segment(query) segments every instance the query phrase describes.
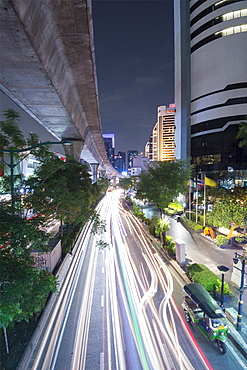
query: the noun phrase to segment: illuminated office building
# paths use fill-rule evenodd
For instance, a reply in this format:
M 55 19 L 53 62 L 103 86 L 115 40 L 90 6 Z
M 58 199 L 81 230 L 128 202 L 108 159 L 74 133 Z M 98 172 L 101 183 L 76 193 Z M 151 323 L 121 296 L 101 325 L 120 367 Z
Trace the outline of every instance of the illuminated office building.
M 114 162 L 115 152 L 115 138 L 114 134 L 103 134 L 103 139 L 107 156 L 109 161 L 112 165 L 114 168 L 115 160 Z
M 196 165 L 197 171 L 234 171 L 247 171 L 247 153 L 246 148 L 239 148 L 236 136 L 240 122 L 247 122 L 247 1 L 220 0 L 216 1 L 210 0 L 186 0 L 180 1 L 174 0 L 174 20 L 175 56 L 175 97 L 176 111 L 175 122 L 176 130 L 175 141 L 176 145 L 175 156 L 182 159 L 192 157 L 192 162 Z
M 118 151 L 118 153 L 119 154 L 115 155 L 115 162 L 114 166 L 116 170 L 120 173 L 126 172 L 126 153 L 122 151 Z
M 152 134 L 152 150 L 151 161 L 161 161 L 174 160 L 174 153 L 175 145 L 174 140 L 175 124 L 174 126 L 175 104 L 170 104 L 169 107 L 165 106 L 158 106 L 158 114 L 157 121 L 153 129 Z
M 131 150 L 127 151 L 127 170 L 129 174 L 130 172 L 130 170 L 133 166 L 133 158 L 137 157 L 139 153 L 139 151 L 137 150 Z

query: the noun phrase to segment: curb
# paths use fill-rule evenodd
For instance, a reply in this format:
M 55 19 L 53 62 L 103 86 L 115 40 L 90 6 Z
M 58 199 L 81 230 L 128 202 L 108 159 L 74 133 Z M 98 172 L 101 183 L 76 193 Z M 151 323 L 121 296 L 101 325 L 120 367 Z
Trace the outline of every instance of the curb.
M 228 338 L 232 343 L 247 360 L 247 345 L 241 335 L 237 331 L 232 323 L 227 319 L 228 326 L 230 330 L 229 335 L 228 333 Z M 191 283 L 190 279 L 187 276 L 184 270 L 178 265 L 177 261 L 174 260 L 169 258 L 165 252 L 161 249 L 159 244 L 155 241 L 155 246 L 161 255 L 172 268 L 186 284 Z M 203 240 L 204 237 L 200 235 L 196 234 L 196 236 L 200 236 Z M 190 233 L 193 238 L 194 240 L 194 236 L 193 233 Z M 186 228 L 189 233 L 190 231 Z M 213 241 L 212 244 L 214 244 Z
M 228 338 L 245 358 L 246 360 L 247 358 L 247 345 L 244 340 L 241 336 L 236 330 L 232 323 L 228 320 L 227 319 L 230 331 L 228 334 Z

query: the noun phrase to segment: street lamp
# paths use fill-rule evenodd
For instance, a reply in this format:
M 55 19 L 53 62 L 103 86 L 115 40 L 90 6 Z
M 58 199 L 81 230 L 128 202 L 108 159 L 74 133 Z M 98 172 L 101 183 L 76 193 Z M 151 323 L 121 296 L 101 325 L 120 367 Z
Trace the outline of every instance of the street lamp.
M 240 294 L 238 304 L 238 305 L 237 326 L 237 328 L 236 326 L 237 331 L 241 331 L 242 319 L 242 312 L 243 300 L 244 284 L 244 275 L 246 275 L 247 274 L 245 271 L 245 265 L 247 258 L 245 249 L 243 249 L 243 255 L 239 255 L 236 251 L 235 253 L 235 257 L 233 259 L 234 264 L 236 264 L 240 261 L 242 261 L 242 268 L 240 269 L 236 266 L 233 267 L 240 271 L 241 271 L 241 279 L 240 288 L 238 288 L 238 290 Z
M 54 145 L 59 144 L 68 145 L 72 145 L 72 142 L 68 140 L 62 140 L 64 141 L 56 142 L 49 142 L 51 141 L 38 143 L 32 146 L 22 149 L 4 149 L 0 148 L 0 152 L 9 153 L 10 157 L 10 163 L 5 162 L 3 158 L 1 158 L 3 163 L 4 163 L 10 168 L 11 178 L 11 194 L 12 210 L 14 210 L 14 202 L 15 204 L 14 195 L 14 168 L 25 158 L 23 158 L 16 163 L 14 163 L 14 154 L 16 153 L 20 153 L 32 150 L 40 146 L 47 145 Z
M 221 302 L 220 306 L 221 306 L 223 310 L 224 306 L 224 277 L 225 273 L 229 270 L 229 268 L 223 265 L 219 265 L 221 266 L 217 266 L 217 267 L 222 274 L 222 278 L 221 293 Z

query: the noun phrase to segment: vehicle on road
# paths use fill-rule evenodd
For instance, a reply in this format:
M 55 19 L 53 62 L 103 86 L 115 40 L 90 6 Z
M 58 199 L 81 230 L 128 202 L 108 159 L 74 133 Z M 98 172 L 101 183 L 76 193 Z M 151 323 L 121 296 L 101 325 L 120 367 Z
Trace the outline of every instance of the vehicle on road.
M 201 284 L 195 283 L 191 283 L 184 286 L 183 291 L 183 301 L 182 305 L 184 309 L 186 321 L 189 323 L 195 323 L 198 328 L 205 337 L 210 341 L 214 341 L 216 342 L 220 352 L 225 355 L 226 351 L 226 347 L 225 343 L 227 339 L 227 335 L 229 331 L 226 321 L 225 314 L 221 308 L 217 303 L 205 289 Z

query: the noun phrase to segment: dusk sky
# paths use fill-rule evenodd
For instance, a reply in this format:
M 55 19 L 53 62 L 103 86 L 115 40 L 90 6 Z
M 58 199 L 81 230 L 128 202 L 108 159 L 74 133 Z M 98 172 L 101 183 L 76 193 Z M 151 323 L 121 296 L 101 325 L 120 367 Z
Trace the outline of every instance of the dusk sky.
M 92 0 L 93 14 L 96 67 L 102 128 L 102 133 L 115 133 L 115 153 L 119 151 L 136 150 L 143 152 L 157 118 L 157 107 L 161 105 L 168 105 L 174 101 L 174 73 L 173 69 L 174 61 L 173 34 L 173 0 L 154 1 L 138 0 L 126 0 L 122 1 L 116 0 Z M 39 124 L 30 117 L 6 96 L 1 93 L 0 103 L 1 115 L 3 111 L 9 108 L 14 109 L 22 115 L 20 126 L 26 137 L 31 131 L 39 134 L 41 140 L 47 140 L 54 141 L 54 137 Z
M 101 119 L 103 133 L 115 133 L 116 148 L 115 153 L 119 151 L 138 150 L 143 152 L 144 146 L 149 139 L 153 127 L 157 118 L 157 107 L 161 105 L 168 105 L 174 102 L 174 58 L 173 25 L 173 0 L 156 1 L 130 0 L 121 1 L 115 0 L 93 0 L 94 36 Z

